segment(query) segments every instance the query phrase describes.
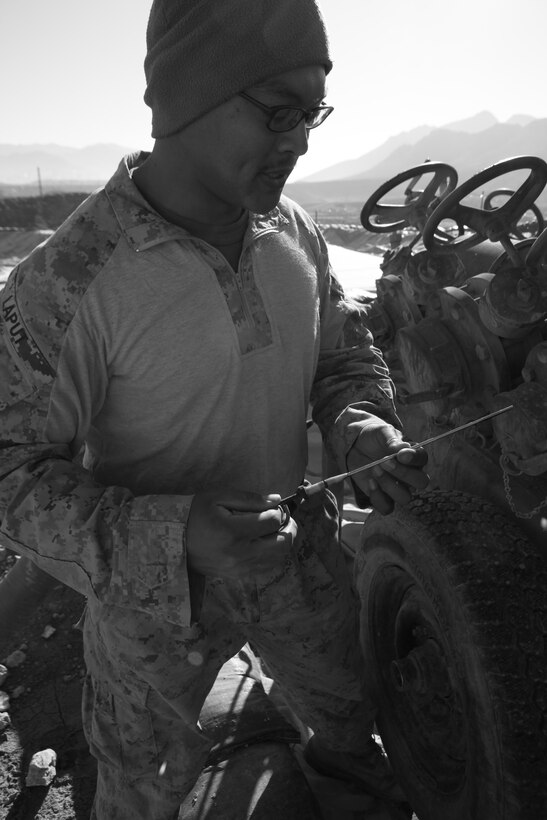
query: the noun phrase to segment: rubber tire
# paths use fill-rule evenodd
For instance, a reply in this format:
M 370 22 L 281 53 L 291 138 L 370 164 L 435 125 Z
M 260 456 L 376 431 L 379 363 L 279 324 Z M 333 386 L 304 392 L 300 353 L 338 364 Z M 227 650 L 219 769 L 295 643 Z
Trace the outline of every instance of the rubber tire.
M 459 492 L 428 492 L 386 518 L 373 513 L 364 525 L 363 541 L 355 562 L 356 580 L 362 602 L 362 642 L 379 709 L 378 727 L 393 767 L 419 820 L 537 820 L 547 817 L 547 652 L 547 568 L 544 556 L 500 510 L 481 499 Z M 399 672 L 409 658 L 419 658 L 424 646 L 436 647 L 430 667 L 414 685 Z

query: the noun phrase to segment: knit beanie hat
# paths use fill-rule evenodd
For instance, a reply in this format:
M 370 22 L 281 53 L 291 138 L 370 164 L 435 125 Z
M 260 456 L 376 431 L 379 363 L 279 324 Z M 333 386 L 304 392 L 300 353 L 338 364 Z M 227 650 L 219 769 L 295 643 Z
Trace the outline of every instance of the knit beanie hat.
M 328 73 L 332 67 L 324 23 L 315 0 L 153 0 L 147 30 L 147 53 L 144 65 L 147 84 L 144 100 L 152 109 L 152 137 L 159 138 L 174 134 L 241 91 L 260 83 L 275 75 L 310 65 L 323 65 Z

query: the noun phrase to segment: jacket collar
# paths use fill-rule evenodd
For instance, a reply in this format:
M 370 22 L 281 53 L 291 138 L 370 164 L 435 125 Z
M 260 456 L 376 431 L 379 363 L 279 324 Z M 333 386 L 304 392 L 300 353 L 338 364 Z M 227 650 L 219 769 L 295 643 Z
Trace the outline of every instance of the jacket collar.
M 142 252 L 156 245 L 173 240 L 186 240 L 190 234 L 184 229 L 166 220 L 153 209 L 142 195 L 132 179 L 132 172 L 149 156 L 149 152 L 136 152 L 123 158 L 114 174 L 105 186 L 105 191 L 121 230 L 131 247 L 137 252 Z M 249 229 L 252 239 L 267 233 L 280 231 L 288 221 L 277 206 L 266 215 L 251 214 Z

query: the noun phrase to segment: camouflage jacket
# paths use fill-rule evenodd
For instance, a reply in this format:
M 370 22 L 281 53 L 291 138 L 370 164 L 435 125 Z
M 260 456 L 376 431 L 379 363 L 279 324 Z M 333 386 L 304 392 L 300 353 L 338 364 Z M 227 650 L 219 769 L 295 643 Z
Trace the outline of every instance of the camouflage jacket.
M 90 196 L 52 236 L 14 269 L 0 297 L 2 308 L 0 360 L 0 541 L 99 604 L 122 605 L 184 626 L 190 622 L 189 587 L 185 558 L 185 525 L 193 493 L 219 486 L 262 492 L 290 493 L 302 479 L 307 459 L 306 418 L 309 402 L 332 451 L 342 460 L 363 425 L 374 413 L 396 424 L 388 372 L 365 327 L 360 308 L 346 299 L 330 268 L 324 239 L 308 215 L 285 197 L 271 214 L 251 217 L 238 271 L 234 271 L 216 249 L 160 217 L 145 201 L 131 179 L 130 169 L 143 155 L 125 158 L 107 185 Z

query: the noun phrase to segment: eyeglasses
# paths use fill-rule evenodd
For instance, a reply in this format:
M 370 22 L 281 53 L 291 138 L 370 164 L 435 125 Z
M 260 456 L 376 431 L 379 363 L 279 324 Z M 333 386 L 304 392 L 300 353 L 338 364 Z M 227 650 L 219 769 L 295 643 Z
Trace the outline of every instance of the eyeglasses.
M 260 102 L 253 97 L 244 92 L 239 92 L 239 96 L 245 99 L 264 111 L 269 114 L 269 120 L 267 124 L 268 129 L 277 133 L 286 132 L 294 129 L 304 119 L 306 129 L 312 129 L 321 125 L 332 112 L 334 108 L 330 106 L 322 105 L 309 109 L 304 109 L 299 107 L 287 106 L 268 106 Z

